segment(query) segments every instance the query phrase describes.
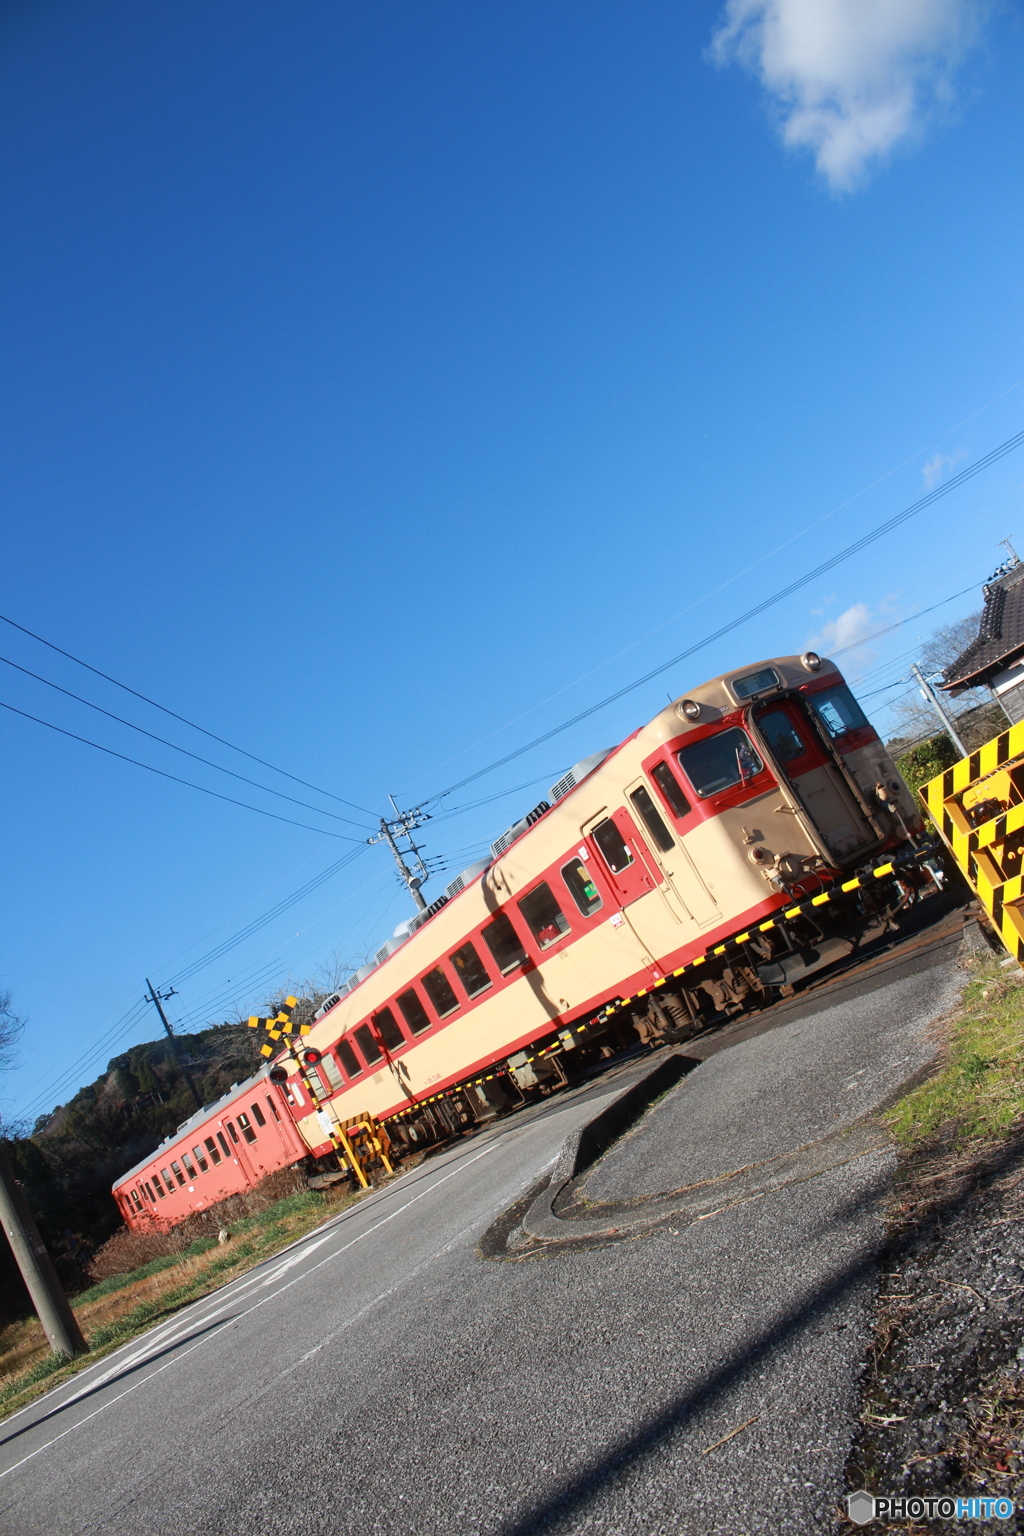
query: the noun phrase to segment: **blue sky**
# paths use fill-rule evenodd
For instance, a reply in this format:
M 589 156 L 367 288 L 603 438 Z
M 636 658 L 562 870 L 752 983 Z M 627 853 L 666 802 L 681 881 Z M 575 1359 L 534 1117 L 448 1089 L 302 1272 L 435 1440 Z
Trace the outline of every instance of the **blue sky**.
M 3 623 L 0 655 L 197 754 L 320 808 L 306 811 L 186 758 L 3 664 L 1 701 L 131 757 L 320 829 L 300 829 L 196 793 L 3 710 L 6 868 L 2 982 L 28 1020 L 19 1066 L 0 1087 L 0 1112 L 23 1115 L 65 1100 L 118 1050 L 157 1033 L 139 1006 L 147 974 L 160 984 L 360 845 L 373 820 L 318 791 L 373 811 L 431 798 L 697 642 L 1024 428 L 1020 261 L 1024 34 L 1018 9 L 940 0 L 743 0 L 695 4 L 295 5 L 207 1 L 166 6 L 11 3 L 0 23 L 3 370 L 4 615 L 181 715 L 318 787 L 310 792 L 188 728 Z M 701 678 L 766 655 L 845 644 L 971 587 L 938 611 L 842 657 L 865 690 L 891 678 L 920 635 L 973 609 L 1005 535 L 1021 535 L 1022 449 L 884 539 L 660 677 L 439 803 L 423 840 L 453 877 L 578 758 L 611 743 Z M 376 948 L 410 909 L 383 849 L 373 848 L 178 989 L 171 1016 L 198 1024 L 256 1004 L 277 984 Z

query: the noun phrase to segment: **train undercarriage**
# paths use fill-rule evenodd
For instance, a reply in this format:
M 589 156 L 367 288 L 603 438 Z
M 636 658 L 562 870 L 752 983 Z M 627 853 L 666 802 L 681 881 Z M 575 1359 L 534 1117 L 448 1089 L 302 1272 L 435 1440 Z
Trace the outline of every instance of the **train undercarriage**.
M 931 846 L 901 860 L 881 880 L 870 870 L 853 891 L 836 888 L 826 897 L 810 898 L 707 955 L 699 963 L 632 998 L 614 1000 L 591 1017 L 561 1029 L 494 1065 L 487 1073 L 413 1104 L 387 1124 L 398 1155 L 427 1149 L 574 1084 L 622 1053 L 683 1043 L 794 994 L 807 979 L 850 959 L 898 928 L 902 914 L 926 895 L 938 895 L 945 882 Z

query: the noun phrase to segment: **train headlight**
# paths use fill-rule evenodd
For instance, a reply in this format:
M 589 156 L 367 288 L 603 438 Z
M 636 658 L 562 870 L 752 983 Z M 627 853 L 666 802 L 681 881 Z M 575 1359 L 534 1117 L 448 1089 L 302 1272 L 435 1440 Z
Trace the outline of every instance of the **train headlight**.
M 678 713 L 683 717 L 689 720 L 696 720 L 700 718 L 701 712 L 701 707 L 699 703 L 691 699 L 684 699 L 678 704 L 677 709 Z
M 803 654 L 801 658 L 801 662 L 805 669 L 812 673 L 818 671 L 822 665 L 822 660 L 819 654 L 812 651 L 808 651 Z

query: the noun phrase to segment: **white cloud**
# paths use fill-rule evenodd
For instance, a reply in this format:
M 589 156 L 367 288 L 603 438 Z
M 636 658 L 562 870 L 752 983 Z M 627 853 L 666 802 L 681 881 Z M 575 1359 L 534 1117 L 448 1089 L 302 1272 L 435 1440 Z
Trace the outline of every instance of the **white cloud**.
M 929 460 L 924 463 L 921 470 L 926 488 L 930 490 L 937 484 L 947 470 L 965 457 L 965 452 L 961 450 L 947 456 L 939 451 Z
M 857 603 L 846 609 L 833 620 L 823 625 L 820 631 L 812 640 L 810 648 L 829 654 L 854 644 L 868 636 L 878 625 L 878 619 L 873 617 L 867 603 Z
M 975 38 L 987 0 L 728 0 L 710 48 L 710 58 L 721 66 L 736 62 L 760 77 L 779 113 L 782 138 L 789 148 L 810 150 L 832 191 L 848 191 L 862 180 L 870 163 L 884 160 L 895 145 L 919 133 L 937 102 L 952 100 L 952 72 Z

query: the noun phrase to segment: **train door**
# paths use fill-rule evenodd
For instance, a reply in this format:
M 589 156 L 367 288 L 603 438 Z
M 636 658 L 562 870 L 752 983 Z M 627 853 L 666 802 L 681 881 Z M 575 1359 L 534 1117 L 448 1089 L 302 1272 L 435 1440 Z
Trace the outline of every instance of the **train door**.
M 605 814 L 586 829 L 587 835 L 597 847 L 605 871 L 620 906 L 624 908 L 658 888 L 660 880 L 655 861 L 627 811 L 622 807 L 609 816 Z
M 791 697 L 759 705 L 754 712 L 753 720 L 780 776 L 796 794 L 819 836 L 837 863 L 844 863 L 856 858 L 879 841 L 879 833 L 868 818 L 853 791 L 823 745 L 800 703 Z
M 678 906 L 677 916 L 692 920 L 700 926 L 716 921 L 720 915 L 720 908 L 700 877 L 689 855 L 668 825 L 657 805 L 646 782 L 640 779 L 627 787 L 627 797 L 644 827 L 653 846 L 652 854 L 660 869 L 660 875 L 671 905 Z

